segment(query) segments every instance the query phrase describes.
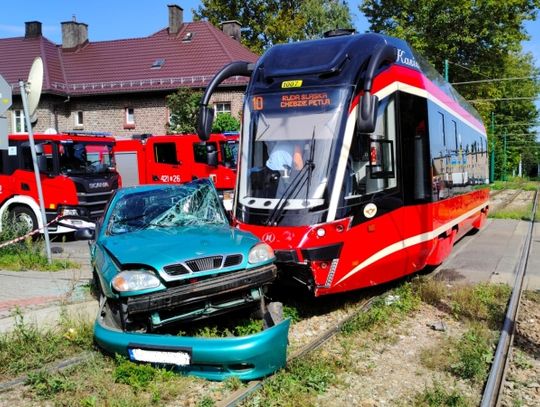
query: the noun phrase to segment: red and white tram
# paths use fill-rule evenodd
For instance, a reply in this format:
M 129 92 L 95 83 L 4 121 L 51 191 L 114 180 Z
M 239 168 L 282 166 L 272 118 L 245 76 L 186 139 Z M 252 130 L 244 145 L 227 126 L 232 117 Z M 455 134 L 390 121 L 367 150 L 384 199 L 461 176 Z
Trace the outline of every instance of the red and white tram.
M 449 254 L 457 239 L 484 224 L 488 209 L 487 143 L 485 129 L 477 112 L 458 95 L 449 84 L 402 40 L 376 34 L 329 35 L 323 39 L 279 45 L 270 48 L 255 65 L 239 61 L 223 68 L 206 89 L 200 109 L 199 136 L 207 139 L 214 112 L 208 106 L 211 93 L 228 77 L 242 75 L 251 77 L 246 93 L 240 147 L 238 176 L 233 211 L 234 222 L 238 228 L 251 231 L 274 248 L 281 271 L 306 285 L 316 296 L 347 291 L 386 282 L 442 262 Z

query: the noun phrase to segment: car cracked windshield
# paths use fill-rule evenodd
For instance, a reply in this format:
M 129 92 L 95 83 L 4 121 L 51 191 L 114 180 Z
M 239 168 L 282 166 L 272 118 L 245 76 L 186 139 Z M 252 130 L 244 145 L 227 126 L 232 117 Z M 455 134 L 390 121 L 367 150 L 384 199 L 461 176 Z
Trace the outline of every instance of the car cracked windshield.
M 136 189 L 120 198 L 111 214 L 108 230 L 110 234 L 115 235 L 127 233 L 145 229 L 151 229 L 209 225 L 216 225 L 221 226 L 228 225 L 228 221 L 215 190 L 209 180 L 201 180 L 192 183 L 151 190 L 140 191 Z
M 94 144 L 79 142 L 70 142 L 68 143 L 63 143 L 59 145 L 59 150 L 60 168 L 61 172 L 70 174 L 103 173 L 109 172 L 115 165 L 111 144 Z

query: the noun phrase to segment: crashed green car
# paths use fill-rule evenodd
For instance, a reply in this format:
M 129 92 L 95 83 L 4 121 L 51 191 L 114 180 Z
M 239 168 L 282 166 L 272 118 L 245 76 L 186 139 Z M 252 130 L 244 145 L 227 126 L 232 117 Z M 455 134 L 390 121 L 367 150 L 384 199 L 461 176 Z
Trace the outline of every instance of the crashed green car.
M 249 380 L 270 374 L 285 364 L 289 320 L 277 321 L 278 317 L 264 319 L 271 325 L 262 332 L 243 337 L 203 338 L 170 335 L 168 327 L 216 316 L 242 308 L 264 306 L 265 288 L 277 277 L 273 250 L 251 234 L 231 227 L 213 184 L 208 180 L 197 180 L 183 185 L 150 185 L 119 189 L 110 201 L 103 217 L 96 227 L 94 239 L 90 246 L 95 285 L 100 296 L 100 310 L 95 325 L 94 335 L 97 345 L 108 353 L 126 355 L 130 360 L 172 366 L 182 372 L 216 380 L 236 376 L 243 380 Z

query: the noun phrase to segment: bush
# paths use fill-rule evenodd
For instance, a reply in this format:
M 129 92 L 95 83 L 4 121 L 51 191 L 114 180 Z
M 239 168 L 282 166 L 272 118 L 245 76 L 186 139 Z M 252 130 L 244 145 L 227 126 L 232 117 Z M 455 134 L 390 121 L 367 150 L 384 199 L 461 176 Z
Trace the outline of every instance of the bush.
M 240 128 L 240 122 L 229 113 L 219 113 L 215 119 L 213 124 L 212 131 L 214 133 L 220 133 L 238 131 Z

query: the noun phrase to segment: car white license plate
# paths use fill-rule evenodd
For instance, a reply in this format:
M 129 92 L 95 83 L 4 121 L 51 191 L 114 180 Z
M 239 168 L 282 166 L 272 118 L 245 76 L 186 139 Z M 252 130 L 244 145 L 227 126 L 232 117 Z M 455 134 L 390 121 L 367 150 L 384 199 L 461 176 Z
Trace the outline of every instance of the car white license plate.
M 128 349 L 130 357 L 130 360 L 143 362 L 163 364 L 170 364 L 180 366 L 188 366 L 191 362 L 191 357 L 190 353 L 182 351 L 164 351 L 135 348 Z

